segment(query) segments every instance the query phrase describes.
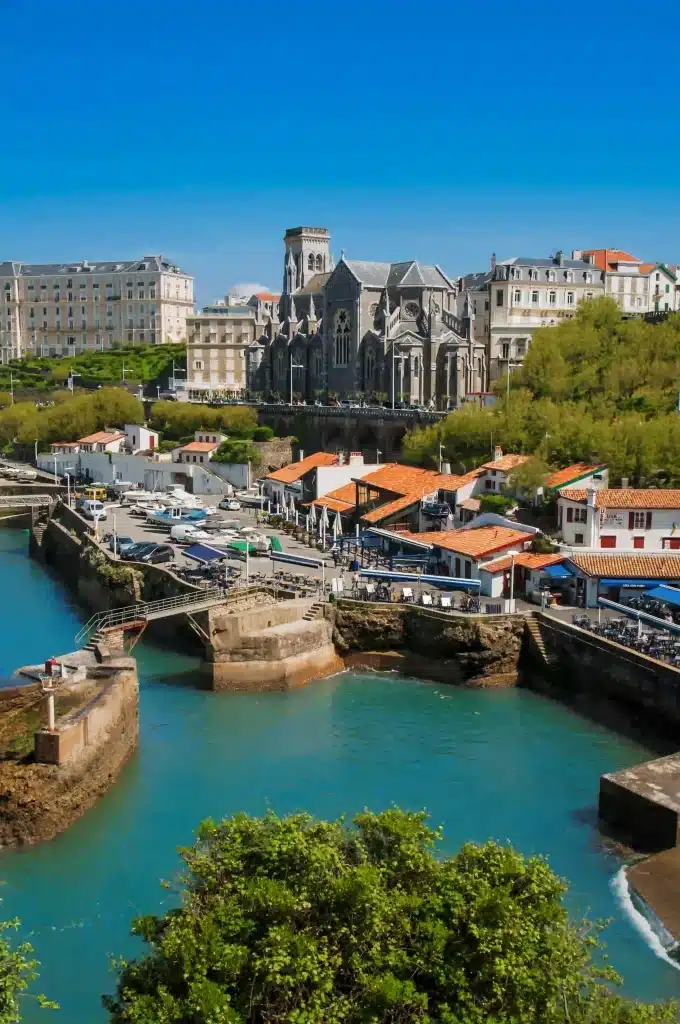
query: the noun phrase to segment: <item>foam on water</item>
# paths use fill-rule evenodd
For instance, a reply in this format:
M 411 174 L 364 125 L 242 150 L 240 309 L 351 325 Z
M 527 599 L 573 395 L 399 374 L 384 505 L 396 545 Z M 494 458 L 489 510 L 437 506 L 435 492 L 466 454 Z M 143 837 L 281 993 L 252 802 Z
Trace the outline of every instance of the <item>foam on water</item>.
M 651 951 L 658 957 L 666 962 L 676 970 L 680 971 L 680 964 L 669 953 L 677 948 L 678 944 L 649 907 L 640 900 L 641 904 L 644 908 L 644 913 L 636 906 L 631 888 L 628 881 L 625 866 L 622 866 L 612 879 L 611 885 L 622 912 Z

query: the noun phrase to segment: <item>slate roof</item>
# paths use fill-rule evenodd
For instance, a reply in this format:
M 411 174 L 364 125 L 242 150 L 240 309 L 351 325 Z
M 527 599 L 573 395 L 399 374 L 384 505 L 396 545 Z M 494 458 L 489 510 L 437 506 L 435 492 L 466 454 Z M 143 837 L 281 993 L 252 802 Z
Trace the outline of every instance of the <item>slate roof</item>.
M 345 265 L 361 283 L 370 287 L 418 287 L 453 288 L 452 283 L 436 265 L 426 265 L 413 260 L 396 263 L 384 263 L 368 261 L 344 260 Z
M 503 266 L 538 267 L 542 267 L 554 269 L 561 268 L 583 270 L 590 270 L 597 269 L 595 265 L 582 260 L 563 259 L 562 263 L 558 263 L 553 257 L 546 258 L 520 256 L 501 261 L 498 265 Z
M 337 464 L 337 454 L 323 452 L 316 452 L 296 462 L 292 462 L 285 466 L 267 475 L 266 479 L 282 483 L 293 483 L 299 480 L 309 471 L 320 466 L 329 466 Z
M 588 575 L 598 577 L 654 579 L 680 579 L 680 554 L 615 554 L 584 553 L 570 555 L 568 560 Z
M 609 509 L 680 509 L 680 489 L 638 489 L 620 488 L 618 489 L 600 489 L 595 492 L 595 507 Z M 574 502 L 587 503 L 587 489 L 572 488 L 558 491 L 560 497 Z
M 39 276 L 52 277 L 120 272 L 160 272 L 183 273 L 176 264 L 162 256 L 155 255 L 133 260 L 107 261 L 80 261 L 46 264 L 26 264 L 19 261 L 5 261 L 0 263 L 0 277 L 17 276 L 26 277 Z

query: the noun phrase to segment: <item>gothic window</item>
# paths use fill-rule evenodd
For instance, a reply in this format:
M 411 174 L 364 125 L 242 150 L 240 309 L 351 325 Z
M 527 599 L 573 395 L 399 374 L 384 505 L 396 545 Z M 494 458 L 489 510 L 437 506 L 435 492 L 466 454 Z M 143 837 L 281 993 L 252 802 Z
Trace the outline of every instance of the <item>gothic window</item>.
M 341 309 L 335 314 L 334 327 L 334 366 L 344 366 L 348 364 L 350 360 L 350 317 L 348 311 Z
M 373 380 L 375 368 L 375 358 L 373 350 L 369 349 L 366 356 L 366 367 L 365 371 L 366 377 L 366 386 L 369 386 L 373 384 Z
M 323 260 L 321 254 L 317 254 L 316 259 L 316 271 L 320 273 L 323 269 Z
M 405 306 L 405 311 L 406 315 L 410 318 L 415 318 L 419 315 L 420 311 L 420 307 L 418 303 L 414 302 L 407 302 Z
M 314 271 L 315 267 L 315 257 L 313 253 L 310 253 L 308 257 L 308 269 L 312 271 Z

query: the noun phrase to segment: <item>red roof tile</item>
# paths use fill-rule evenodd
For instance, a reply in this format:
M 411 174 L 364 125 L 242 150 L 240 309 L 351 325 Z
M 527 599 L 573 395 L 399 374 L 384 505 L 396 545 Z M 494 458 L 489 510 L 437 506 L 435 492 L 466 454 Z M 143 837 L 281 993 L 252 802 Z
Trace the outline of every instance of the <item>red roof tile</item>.
M 479 559 L 496 551 L 515 545 L 522 545 L 531 541 L 532 535 L 526 532 L 499 526 L 485 526 L 474 529 L 468 529 L 421 533 L 409 533 L 405 535 L 445 549 Z
M 494 469 L 506 472 L 509 472 L 529 459 L 529 455 L 510 454 L 506 454 L 495 460 L 486 463 L 480 468 L 483 470 Z
M 592 250 L 582 250 L 583 256 L 591 256 L 593 264 L 601 270 L 612 270 L 614 265 L 619 262 L 629 262 L 640 264 L 641 260 L 624 251 L 615 249 L 596 249 Z
M 180 447 L 180 450 L 186 452 L 202 452 L 200 453 L 210 452 L 216 449 L 221 445 L 217 442 L 204 442 L 194 441 Z
M 595 553 L 570 554 L 569 560 L 586 574 L 599 577 L 654 579 L 680 579 L 680 554 L 622 554 L 614 555 Z
M 600 489 L 595 492 L 595 506 L 599 509 L 605 508 L 618 509 L 634 508 L 643 509 L 680 509 L 680 489 L 642 489 L 620 488 L 618 489 Z M 587 502 L 587 489 L 573 488 L 559 491 L 559 498 L 583 504 Z
M 303 477 L 306 473 L 315 468 L 337 464 L 337 454 L 322 452 L 317 452 L 298 461 L 290 463 L 286 466 L 269 474 L 266 479 L 282 483 L 294 483 Z
M 576 463 L 554 472 L 548 475 L 545 479 L 545 485 L 551 488 L 557 488 L 576 480 L 584 476 L 607 468 L 605 464 L 592 465 L 583 463 Z
M 87 436 L 80 438 L 78 443 L 86 443 L 90 444 L 95 443 L 108 443 L 112 441 L 125 438 L 126 435 L 122 432 L 116 431 L 99 431 Z
M 528 552 L 521 552 L 521 553 L 514 558 L 515 564 L 530 569 L 539 569 L 549 565 L 564 561 L 568 556 L 562 553 L 544 554 Z M 506 570 L 510 568 L 512 560 L 508 555 L 483 564 L 483 570 L 494 573 Z

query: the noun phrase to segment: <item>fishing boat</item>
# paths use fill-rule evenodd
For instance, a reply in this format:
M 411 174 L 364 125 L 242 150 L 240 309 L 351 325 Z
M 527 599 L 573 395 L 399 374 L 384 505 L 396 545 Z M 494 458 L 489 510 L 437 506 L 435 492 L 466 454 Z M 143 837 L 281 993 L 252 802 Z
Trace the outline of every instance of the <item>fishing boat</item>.
M 184 509 L 177 507 L 173 507 L 160 511 L 152 511 L 147 513 L 147 523 L 169 529 L 173 526 L 183 523 L 202 523 L 206 518 L 206 511 L 203 509 Z

